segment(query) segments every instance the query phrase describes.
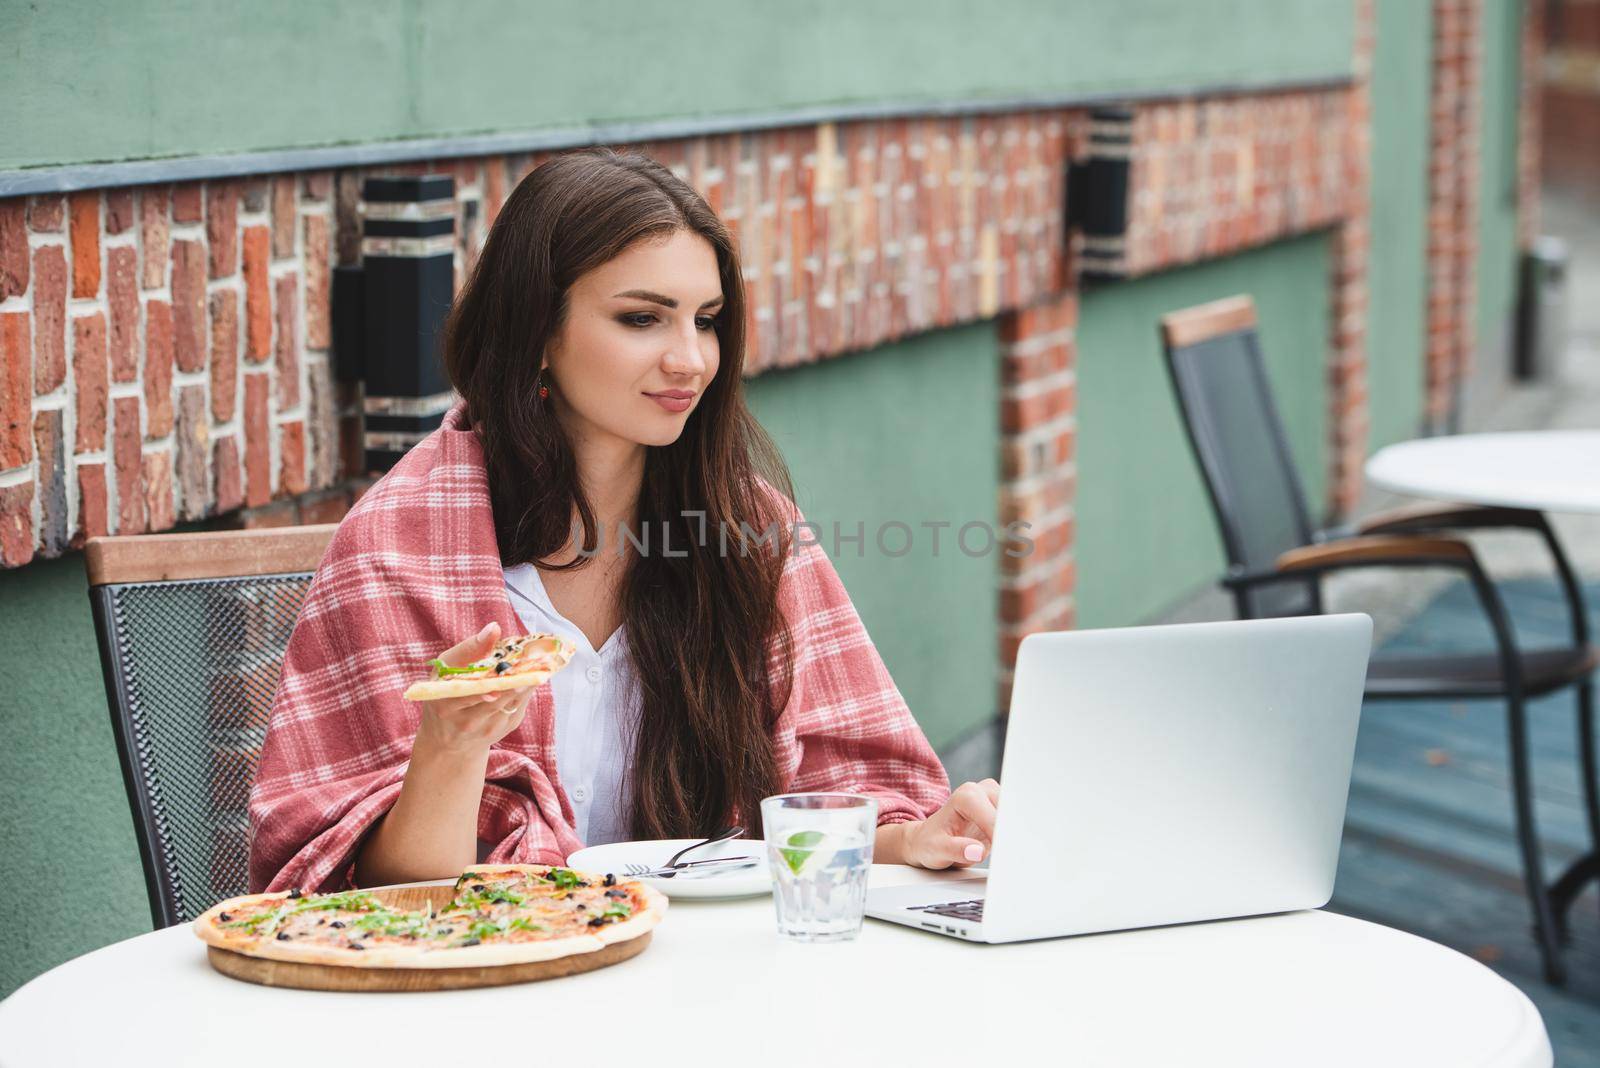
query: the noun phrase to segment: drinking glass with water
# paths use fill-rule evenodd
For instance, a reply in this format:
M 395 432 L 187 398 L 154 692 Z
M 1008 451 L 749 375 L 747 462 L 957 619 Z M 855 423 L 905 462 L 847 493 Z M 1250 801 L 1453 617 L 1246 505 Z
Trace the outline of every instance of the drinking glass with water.
M 764 833 L 773 882 L 779 934 L 801 942 L 829 942 L 855 939 L 861 927 L 876 826 L 877 801 L 856 795 L 831 793 L 800 793 L 765 798 L 761 804 Z

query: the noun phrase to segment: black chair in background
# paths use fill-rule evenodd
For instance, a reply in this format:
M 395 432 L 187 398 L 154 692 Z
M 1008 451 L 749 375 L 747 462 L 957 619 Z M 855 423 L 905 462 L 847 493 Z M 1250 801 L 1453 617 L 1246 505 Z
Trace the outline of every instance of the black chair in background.
M 1160 325 L 1166 360 L 1189 437 L 1210 496 L 1229 566 L 1221 582 L 1234 595 L 1240 619 L 1323 613 L 1320 579 L 1331 571 L 1373 567 L 1440 567 L 1456 571 L 1471 584 L 1495 640 L 1492 653 L 1372 659 L 1365 694 L 1372 699 L 1493 699 L 1505 702 L 1515 822 L 1526 886 L 1547 979 L 1557 985 L 1566 979 L 1561 947 L 1566 937 L 1566 913 L 1577 894 L 1600 870 L 1594 849 L 1600 846 L 1600 811 L 1595 760 L 1593 676 L 1600 654 L 1591 644 L 1576 577 L 1544 514 L 1531 510 L 1463 505 L 1424 508 L 1375 517 L 1352 532 L 1315 530 L 1270 390 L 1259 347 L 1253 302 L 1244 295 L 1164 315 Z M 1546 885 L 1533 807 L 1525 707 L 1527 700 L 1570 686 L 1577 688 L 1579 742 L 1591 850 L 1552 884 Z M 1520 650 L 1502 601 L 1469 544 L 1448 530 L 1520 527 L 1543 536 L 1571 613 L 1571 643 L 1555 649 Z
M 217 901 L 247 891 L 248 824 L 247 804 L 284 651 L 309 582 L 335 528 L 332 524 L 297 528 L 91 538 L 85 547 L 91 598 L 114 731 L 144 868 L 153 919 L 157 928 L 191 920 Z

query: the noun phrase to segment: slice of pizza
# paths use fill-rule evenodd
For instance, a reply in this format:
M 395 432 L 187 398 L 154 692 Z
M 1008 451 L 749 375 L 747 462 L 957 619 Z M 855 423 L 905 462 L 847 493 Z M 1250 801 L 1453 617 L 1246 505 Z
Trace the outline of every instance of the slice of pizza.
M 577 650 L 574 643 L 554 634 L 529 634 L 502 639 L 487 655 L 467 665 L 450 666 L 437 659 L 428 662 L 433 674 L 429 679 L 412 684 L 403 693 L 405 700 L 427 701 L 515 690 L 541 684 L 567 664 Z

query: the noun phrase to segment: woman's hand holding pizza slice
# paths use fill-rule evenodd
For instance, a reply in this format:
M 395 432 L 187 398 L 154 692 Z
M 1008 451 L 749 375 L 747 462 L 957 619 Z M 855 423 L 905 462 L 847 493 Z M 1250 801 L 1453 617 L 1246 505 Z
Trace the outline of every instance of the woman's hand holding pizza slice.
M 501 641 L 499 623 L 490 622 L 475 635 L 447 650 L 431 663 L 432 677 L 407 688 L 404 697 L 422 703 L 422 715 L 418 728 L 419 742 L 447 749 L 484 747 L 497 741 L 519 727 L 534 689 L 566 664 L 573 652 L 572 644 L 554 635 L 525 635 Z
M 429 677 L 408 687 L 402 696 L 422 705 L 401 792 L 392 807 L 377 823 L 357 850 L 356 875 L 359 885 L 378 885 L 436 878 L 472 863 L 476 854 L 475 833 L 491 746 L 519 728 L 535 688 L 567 664 L 576 651 L 574 643 L 555 635 L 534 634 L 502 639 L 499 624 L 492 622 L 427 664 Z

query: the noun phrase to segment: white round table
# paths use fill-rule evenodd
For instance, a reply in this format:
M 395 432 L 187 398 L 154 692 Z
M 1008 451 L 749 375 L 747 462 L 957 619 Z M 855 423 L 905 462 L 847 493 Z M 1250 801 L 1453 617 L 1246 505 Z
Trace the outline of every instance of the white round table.
M 1380 449 L 1366 462 L 1366 479 L 1380 488 L 1402 494 L 1452 502 L 1518 507 L 1557 512 L 1600 512 L 1600 431 L 1536 431 L 1455 435 L 1403 442 Z
M 770 898 L 675 903 L 643 955 L 611 968 L 558 980 L 468 991 L 394 994 L 321 993 L 260 987 L 223 977 L 208 966 L 201 942 L 184 926 L 151 933 L 95 951 L 39 976 L 0 1004 L 0 1066 L 272 1066 L 319 1064 L 607 1064 L 783 1065 L 1016 1064 L 1273 1066 L 1494 1066 L 1548 1068 L 1554 1059 L 1540 1015 L 1523 993 L 1469 957 L 1409 934 L 1320 911 L 997 946 L 975 945 L 869 919 L 857 942 L 802 946 L 778 940 Z M 940 879 L 939 873 L 878 865 L 874 885 Z

